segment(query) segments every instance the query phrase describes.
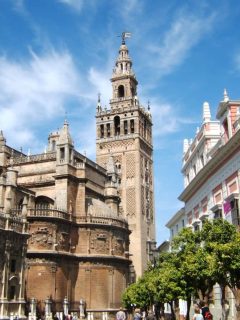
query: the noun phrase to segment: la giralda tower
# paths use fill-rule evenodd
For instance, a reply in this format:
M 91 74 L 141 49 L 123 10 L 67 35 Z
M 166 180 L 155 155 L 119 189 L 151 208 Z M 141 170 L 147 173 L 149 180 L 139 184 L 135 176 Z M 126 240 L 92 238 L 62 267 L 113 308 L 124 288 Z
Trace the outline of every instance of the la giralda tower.
M 120 207 L 123 215 L 128 221 L 131 232 L 130 237 L 130 257 L 133 263 L 133 272 L 137 277 L 141 276 L 148 263 L 153 257 L 153 252 L 155 248 L 155 223 L 154 200 L 153 167 L 152 121 L 152 117 L 150 111 L 150 107 L 144 108 L 140 103 L 137 96 L 137 88 L 138 82 L 132 68 L 132 62 L 125 40 L 128 34 L 123 32 L 122 37 L 122 43 L 119 49 L 119 54 L 116 60 L 111 80 L 112 86 L 112 97 L 110 101 L 110 109 L 102 108 L 99 96 L 96 115 L 97 136 L 96 141 L 96 159 L 98 164 L 110 170 L 109 164 L 113 163 L 112 168 L 114 174 L 118 172 L 119 194 L 121 200 Z

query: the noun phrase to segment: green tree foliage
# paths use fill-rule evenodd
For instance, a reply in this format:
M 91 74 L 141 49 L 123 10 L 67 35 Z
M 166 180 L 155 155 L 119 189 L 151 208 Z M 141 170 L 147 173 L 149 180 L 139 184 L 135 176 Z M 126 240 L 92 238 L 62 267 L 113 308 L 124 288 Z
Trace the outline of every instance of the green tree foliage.
M 235 226 L 230 224 L 226 221 L 221 219 L 217 219 L 212 222 L 206 222 L 202 230 L 202 236 L 205 242 L 206 249 L 211 255 L 213 263 L 212 265 L 212 269 L 215 274 L 216 282 L 220 285 L 222 292 L 222 297 L 223 317 L 225 314 L 225 290 L 227 286 L 231 289 L 235 298 L 237 315 L 236 313 L 237 319 L 240 319 L 240 234 L 237 230 Z
M 192 295 L 199 297 L 200 300 L 204 300 L 207 302 L 210 294 L 216 281 L 214 273 L 211 267 L 212 263 L 212 258 L 210 254 L 206 251 L 204 246 L 202 242 L 201 232 L 199 231 L 194 232 L 189 228 L 184 228 L 179 234 L 173 241 L 173 247 L 179 260 L 180 268 L 182 276 L 187 284 L 185 289 L 186 291 L 186 296 L 188 297 Z
M 172 306 L 173 301 L 180 298 L 186 299 L 190 302 L 193 295 L 207 302 L 214 286 L 217 282 L 222 290 L 222 305 L 224 310 L 224 292 L 227 285 L 232 291 L 236 300 L 237 315 L 237 319 L 240 319 L 240 234 L 233 225 L 222 219 L 216 219 L 214 220 L 205 222 L 201 231 L 194 232 L 189 228 L 185 228 L 176 236 L 172 242 L 172 252 L 161 254 L 155 265 L 150 267 L 138 281 L 130 286 L 125 292 L 123 296 L 123 301 L 126 307 L 130 307 L 131 304 L 142 308 L 146 308 L 156 302 L 164 303 L 167 302 Z M 175 317 L 173 308 L 171 316 Z

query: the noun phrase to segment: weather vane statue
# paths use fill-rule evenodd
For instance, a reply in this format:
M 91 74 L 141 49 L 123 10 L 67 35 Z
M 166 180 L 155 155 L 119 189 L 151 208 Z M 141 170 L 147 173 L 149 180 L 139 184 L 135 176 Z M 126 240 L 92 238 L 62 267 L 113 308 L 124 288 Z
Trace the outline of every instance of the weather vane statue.
M 122 44 L 124 45 L 125 44 L 125 40 L 126 38 L 130 38 L 131 37 L 131 33 L 129 32 L 122 32 L 122 36 L 121 34 L 122 40 Z

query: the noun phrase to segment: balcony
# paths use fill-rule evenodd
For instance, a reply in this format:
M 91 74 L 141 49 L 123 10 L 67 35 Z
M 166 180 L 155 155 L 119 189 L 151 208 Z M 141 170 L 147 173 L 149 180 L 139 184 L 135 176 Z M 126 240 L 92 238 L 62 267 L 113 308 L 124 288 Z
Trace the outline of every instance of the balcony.
M 12 216 L 12 215 L 1 212 L 0 215 L 0 229 L 2 229 L 8 231 L 14 231 L 20 233 L 24 232 L 25 228 L 23 218 L 22 216 Z
M 80 224 L 91 224 L 108 225 L 115 226 L 123 228 L 127 228 L 128 225 L 126 220 L 124 218 L 118 217 L 114 218 L 107 215 L 105 216 L 99 216 L 85 215 L 87 216 L 83 216 L 77 217 L 76 222 Z
M 70 221 L 71 220 L 71 216 L 67 212 L 60 210 L 56 209 L 44 208 L 36 208 L 34 209 L 28 209 L 28 213 L 27 216 L 30 217 L 48 217 L 53 218 L 62 219 Z

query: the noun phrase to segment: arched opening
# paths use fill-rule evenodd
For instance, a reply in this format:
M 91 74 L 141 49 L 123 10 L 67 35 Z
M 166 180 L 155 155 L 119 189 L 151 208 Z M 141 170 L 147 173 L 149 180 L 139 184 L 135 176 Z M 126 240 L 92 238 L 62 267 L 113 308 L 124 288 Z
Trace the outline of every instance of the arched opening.
M 23 198 L 22 198 L 18 201 L 17 206 L 17 211 L 22 211 L 23 203 Z
M 8 289 L 8 299 L 11 300 L 16 300 L 18 296 L 19 286 L 19 279 L 15 276 L 13 276 L 9 278 Z
M 124 92 L 124 86 L 122 85 L 121 84 L 118 88 L 118 96 L 119 98 L 124 97 L 125 93 Z
M 117 115 L 114 119 L 114 126 L 115 132 L 115 136 L 120 135 L 120 117 L 118 116 Z
M 52 151 L 56 151 L 56 141 L 54 140 L 52 140 Z
M 52 199 L 45 196 L 40 196 L 36 198 L 35 202 L 35 206 L 36 210 L 45 210 L 52 209 L 54 206 L 54 201 Z

